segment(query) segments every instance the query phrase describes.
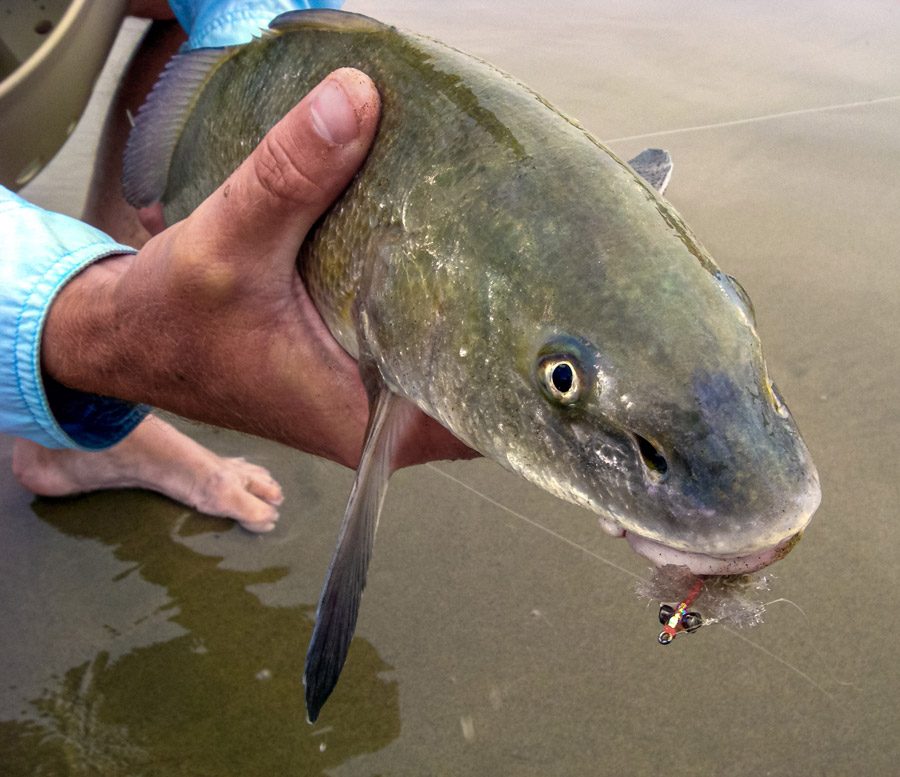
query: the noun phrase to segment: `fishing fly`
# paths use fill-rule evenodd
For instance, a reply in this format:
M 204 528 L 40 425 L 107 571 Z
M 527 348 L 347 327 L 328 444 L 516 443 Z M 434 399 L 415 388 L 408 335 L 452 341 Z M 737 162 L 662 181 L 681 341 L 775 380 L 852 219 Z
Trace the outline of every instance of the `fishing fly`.
M 687 612 L 688 608 L 698 596 L 703 586 L 704 580 L 701 576 L 696 581 L 686 597 L 674 608 L 666 604 L 660 604 L 659 618 L 664 630 L 658 635 L 659 644 L 666 645 L 672 642 L 679 632 L 686 631 L 691 633 L 700 628 L 703 622 L 700 614 L 693 611 Z
M 740 627 L 750 627 L 761 624 L 766 607 L 762 597 L 764 592 L 768 592 L 771 579 L 770 575 L 758 574 L 696 576 L 685 567 L 672 565 L 654 568 L 649 579 L 640 580 L 635 589 L 638 595 L 656 602 L 678 601 L 678 605 L 659 604 L 659 620 L 664 628 L 658 637 L 659 644 L 668 645 L 681 632 L 693 632 L 700 628 L 718 624 Z M 694 609 L 699 601 L 703 615 Z

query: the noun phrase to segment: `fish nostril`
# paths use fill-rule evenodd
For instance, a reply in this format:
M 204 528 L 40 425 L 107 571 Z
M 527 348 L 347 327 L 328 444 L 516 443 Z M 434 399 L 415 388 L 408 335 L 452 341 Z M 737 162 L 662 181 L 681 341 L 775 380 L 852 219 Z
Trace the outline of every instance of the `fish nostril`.
M 660 480 L 665 477 L 668 471 L 668 463 L 662 453 L 648 440 L 640 435 L 634 434 L 633 436 L 637 444 L 640 457 L 644 465 L 649 472 L 655 479 Z

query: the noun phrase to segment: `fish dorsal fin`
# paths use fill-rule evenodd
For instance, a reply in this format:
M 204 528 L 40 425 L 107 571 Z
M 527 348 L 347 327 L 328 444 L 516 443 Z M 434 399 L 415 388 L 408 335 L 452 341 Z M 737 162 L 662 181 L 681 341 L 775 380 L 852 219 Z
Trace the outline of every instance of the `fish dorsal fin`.
M 199 49 L 175 55 L 170 61 L 139 111 L 124 153 L 123 176 L 122 184 L 124 196 L 129 204 L 135 207 L 144 207 L 160 200 L 164 195 L 173 153 L 185 123 L 204 86 L 218 67 L 236 51 L 238 47 Z
M 372 404 L 366 438 L 356 477 L 345 512 L 338 540 L 317 609 L 315 627 L 308 650 L 303 678 L 308 721 L 315 722 L 323 705 L 336 685 L 353 636 L 372 552 L 377 525 L 399 441 L 413 414 L 414 405 L 382 386 Z
M 369 17 L 354 13 L 325 8 L 312 8 L 286 12 L 278 16 L 270 22 L 269 29 L 278 32 L 313 27 L 335 29 L 350 32 L 373 32 L 390 29 L 389 26 Z
M 628 162 L 629 166 L 661 195 L 663 195 L 670 181 L 673 168 L 673 163 L 670 155 L 667 151 L 660 149 L 646 149 Z

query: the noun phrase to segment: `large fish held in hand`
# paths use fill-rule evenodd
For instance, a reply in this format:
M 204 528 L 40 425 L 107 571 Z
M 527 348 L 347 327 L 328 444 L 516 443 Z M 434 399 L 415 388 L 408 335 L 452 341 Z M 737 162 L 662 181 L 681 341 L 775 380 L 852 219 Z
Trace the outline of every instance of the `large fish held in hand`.
M 698 574 L 724 574 L 758 569 L 786 554 L 821 500 L 817 474 L 796 426 L 767 372 L 749 299 L 735 280 L 721 271 L 659 191 L 669 178 L 667 154 L 646 152 L 627 165 L 531 91 L 489 65 L 420 35 L 409 34 L 360 15 L 319 10 L 279 16 L 261 38 L 241 47 L 190 52 L 175 57 L 138 117 L 126 156 L 125 195 L 138 207 L 161 199 L 169 223 L 184 217 L 220 185 L 271 127 L 331 70 L 353 66 L 372 77 L 382 97 L 382 122 L 367 160 L 342 197 L 325 215 L 301 248 L 299 270 L 325 322 L 339 343 L 356 358 L 371 401 L 370 428 L 319 607 L 304 674 L 308 715 L 314 721 L 339 676 L 352 637 L 396 441 L 413 404 L 443 424 L 468 445 L 552 493 L 597 512 L 602 527 L 657 563 L 685 565 Z

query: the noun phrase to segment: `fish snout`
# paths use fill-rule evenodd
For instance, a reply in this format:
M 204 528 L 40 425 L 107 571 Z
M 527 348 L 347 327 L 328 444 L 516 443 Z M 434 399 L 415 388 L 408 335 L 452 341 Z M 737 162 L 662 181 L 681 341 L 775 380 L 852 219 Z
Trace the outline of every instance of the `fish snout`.
M 645 491 L 631 525 L 623 526 L 632 549 L 659 564 L 680 563 L 698 574 L 734 574 L 758 569 L 780 559 L 791 549 L 820 503 L 821 491 L 815 467 L 790 415 L 770 414 L 759 423 L 730 423 L 716 429 L 691 430 L 677 439 L 672 435 L 630 432 Z

